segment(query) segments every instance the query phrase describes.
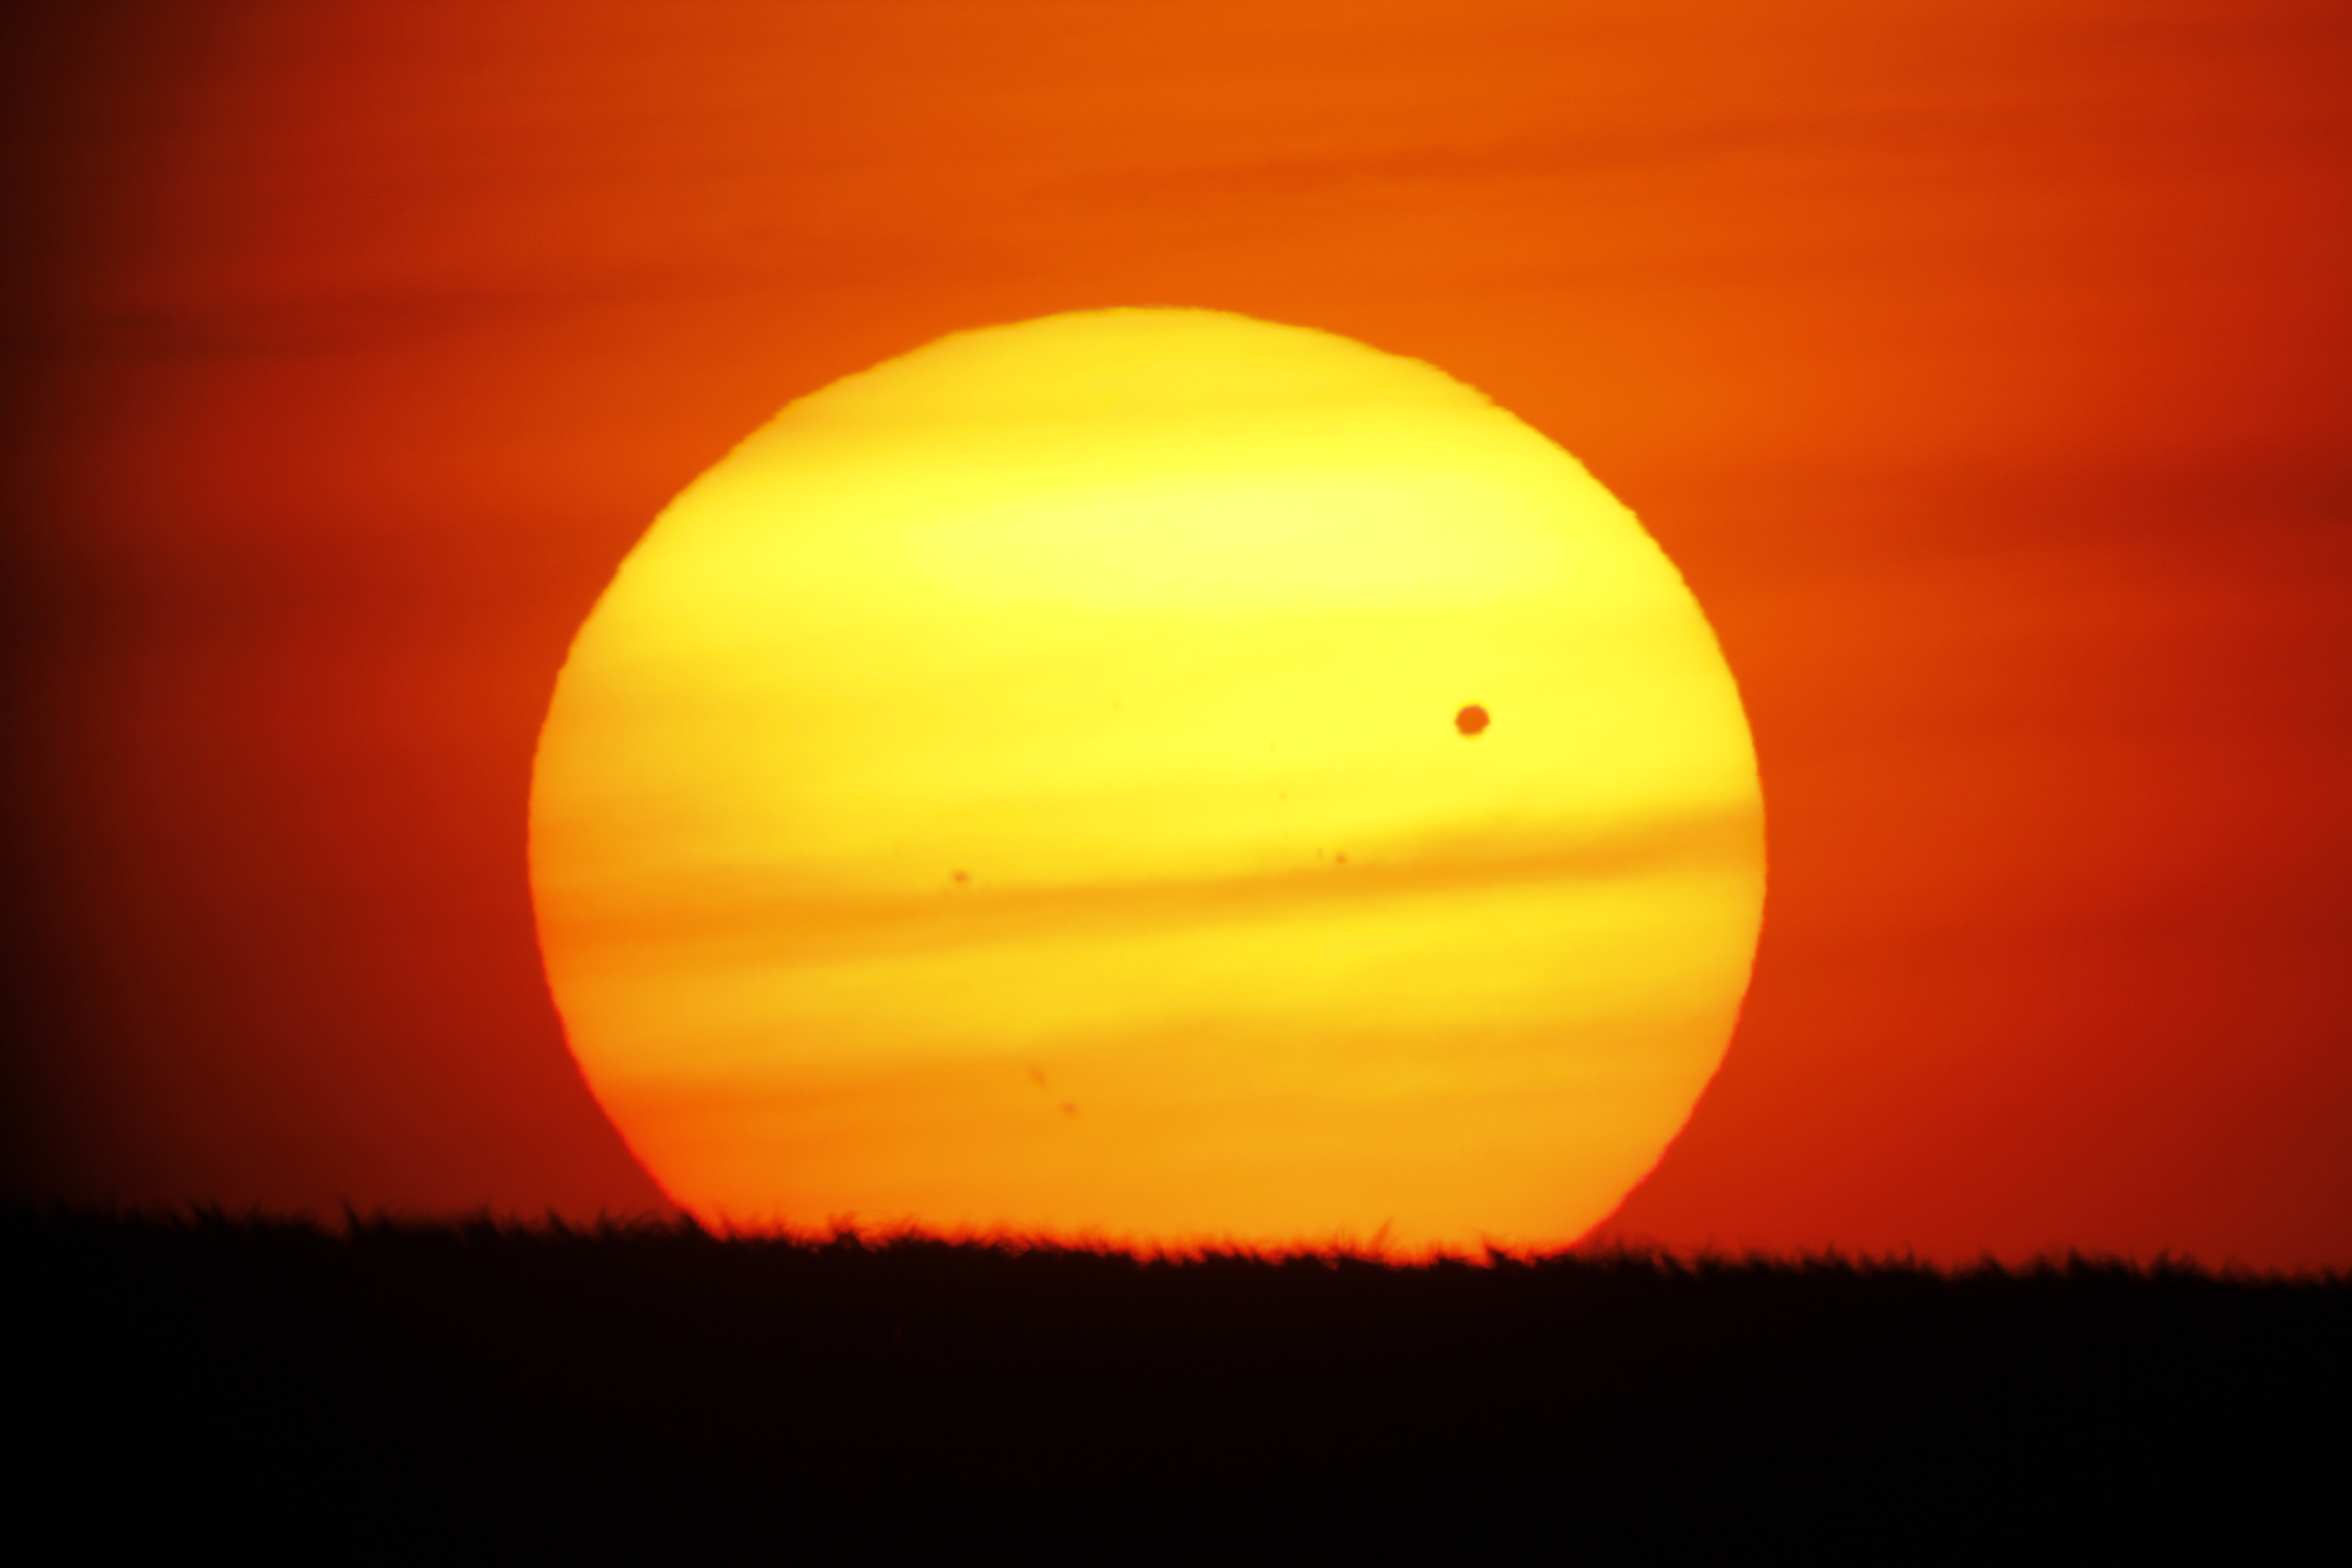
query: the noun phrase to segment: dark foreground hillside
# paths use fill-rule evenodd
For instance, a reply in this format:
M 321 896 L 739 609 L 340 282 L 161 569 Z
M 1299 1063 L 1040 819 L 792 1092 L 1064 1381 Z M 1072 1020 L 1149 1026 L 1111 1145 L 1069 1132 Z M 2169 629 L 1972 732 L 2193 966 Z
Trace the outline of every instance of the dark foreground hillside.
M 2249 1542 L 2345 1516 L 2352 1298 L 2343 1279 L 2257 1279 L 2076 1261 L 2031 1271 L 1576 1257 L 1402 1267 L 1343 1257 L 1141 1262 L 1122 1254 L 845 1237 L 827 1243 L 723 1240 L 689 1229 L 567 1230 L 362 1224 L 347 1234 L 295 1223 L 15 1214 L 4 1220 L 14 1307 L 10 1424 L 41 1456 L 15 1472 L 15 1529 L 58 1520 L 91 1558 L 112 1538 L 241 1543 L 320 1561 L 582 1555 L 646 1561 L 1067 1556 L 1108 1562 L 1421 1547 L 1439 1558 L 1669 1555 L 1689 1542 L 1907 1557 L 1954 1548 Z

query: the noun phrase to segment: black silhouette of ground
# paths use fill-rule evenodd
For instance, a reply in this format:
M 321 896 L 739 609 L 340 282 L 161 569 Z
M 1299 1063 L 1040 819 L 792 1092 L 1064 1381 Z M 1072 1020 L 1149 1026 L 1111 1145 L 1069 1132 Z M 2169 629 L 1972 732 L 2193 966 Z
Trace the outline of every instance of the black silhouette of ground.
M 38 1456 L 16 1466 L 18 1530 L 63 1521 L 85 1558 L 115 1542 L 238 1546 L 319 1562 L 576 1557 L 628 1561 L 1185 1560 L 1409 1554 L 1440 1560 L 1677 1557 L 1685 1547 L 1885 1557 L 2202 1545 L 2235 1553 L 2344 1516 L 2352 1367 L 2352 1289 L 2340 1275 L 2269 1279 L 2091 1261 L 1945 1273 L 1901 1264 L 1560 1256 L 1399 1266 L 1345 1255 L 1266 1258 L 1233 1252 L 1153 1262 L 1110 1251 L 891 1238 L 725 1240 L 691 1228 L 308 1222 L 16 1211 L 5 1217 L 10 1294 L 21 1315 L 10 1414 Z

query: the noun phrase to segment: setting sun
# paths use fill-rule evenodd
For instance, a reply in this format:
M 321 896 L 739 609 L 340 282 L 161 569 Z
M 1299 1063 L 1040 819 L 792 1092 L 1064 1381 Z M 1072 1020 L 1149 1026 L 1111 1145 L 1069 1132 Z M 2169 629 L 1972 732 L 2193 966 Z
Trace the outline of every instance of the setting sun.
M 1754 760 L 1736 687 L 1694 598 L 1634 518 L 1557 446 L 1441 371 L 1327 333 L 1204 310 L 1122 309 L 955 334 L 793 404 L 685 491 L 632 552 L 572 645 L 540 741 L 531 802 L 531 878 L 547 969 L 572 1046 L 598 1099 L 671 1197 L 707 1220 L 750 1226 L 856 1218 L 1176 1240 L 1564 1243 L 1596 1223 L 1655 1162 L 1720 1060 L 1746 987 L 1763 900 L 1762 816 Z

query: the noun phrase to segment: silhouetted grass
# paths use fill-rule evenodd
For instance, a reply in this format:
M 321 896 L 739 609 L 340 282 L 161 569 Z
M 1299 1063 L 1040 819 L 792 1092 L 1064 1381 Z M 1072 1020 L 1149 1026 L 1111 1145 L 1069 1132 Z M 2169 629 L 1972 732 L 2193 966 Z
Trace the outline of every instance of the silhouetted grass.
M 43 1444 L 35 1495 L 110 1479 L 88 1536 L 266 1538 L 326 1560 L 589 1551 L 625 1558 L 899 1556 L 919 1549 L 1129 1560 L 1421 1543 L 1448 1560 L 1524 1551 L 1530 1540 L 1571 1554 L 1693 1540 L 1887 1548 L 1906 1530 L 1918 1544 L 2158 1542 L 2199 1531 L 2230 1542 L 2341 1510 L 2347 1484 L 2346 1395 L 2352 1393 L 2352 1292 L 2340 1276 L 2268 1279 L 2088 1259 L 1943 1272 L 1897 1262 L 1567 1255 L 1395 1264 L 1352 1255 L 1135 1257 L 1111 1250 L 890 1236 L 724 1240 L 692 1227 L 298 1220 L 16 1211 L 4 1218 L 12 1295 L 23 1309 L 16 1425 Z

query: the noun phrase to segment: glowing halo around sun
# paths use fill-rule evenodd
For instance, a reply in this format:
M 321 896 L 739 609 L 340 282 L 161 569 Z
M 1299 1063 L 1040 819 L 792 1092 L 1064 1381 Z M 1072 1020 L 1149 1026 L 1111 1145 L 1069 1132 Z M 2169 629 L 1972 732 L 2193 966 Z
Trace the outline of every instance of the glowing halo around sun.
M 547 972 L 573 1052 L 602 1105 L 668 1194 L 706 1222 L 742 1226 L 858 1222 L 1098 1236 L 1142 1243 L 1560 1245 L 1588 1230 L 1653 1166 L 1721 1059 L 1748 983 L 1763 900 L 1762 810 L 1752 749 L 1734 683 L 1696 601 L 1635 519 L 1558 447 L 1444 373 L 1327 333 L 1204 310 L 1119 309 L 957 333 L 794 403 L 686 489 L 628 556 L 572 647 L 539 743 L 530 805 L 530 875 Z

